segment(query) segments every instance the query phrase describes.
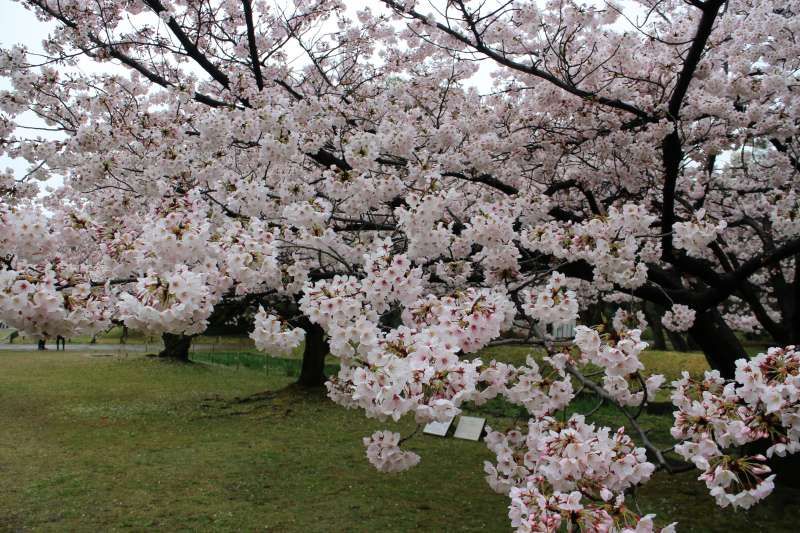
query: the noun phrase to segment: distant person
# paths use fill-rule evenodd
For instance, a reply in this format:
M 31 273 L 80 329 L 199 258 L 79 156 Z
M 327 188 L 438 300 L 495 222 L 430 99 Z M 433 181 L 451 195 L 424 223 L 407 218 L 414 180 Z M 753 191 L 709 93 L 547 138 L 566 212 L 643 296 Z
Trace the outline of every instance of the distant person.
M 45 339 L 39 339 L 37 349 L 41 351 L 42 350 L 46 350 L 45 341 L 46 343 Z
M 19 332 L 15 330 L 8 335 L 7 339 L 9 343 L 9 344 L 13 344 L 14 340 L 18 338 L 19 336 Z
M 56 346 L 57 352 L 59 349 L 59 345 L 61 346 L 61 350 L 65 352 L 65 348 L 66 340 L 64 336 L 58 335 L 56 338 Z

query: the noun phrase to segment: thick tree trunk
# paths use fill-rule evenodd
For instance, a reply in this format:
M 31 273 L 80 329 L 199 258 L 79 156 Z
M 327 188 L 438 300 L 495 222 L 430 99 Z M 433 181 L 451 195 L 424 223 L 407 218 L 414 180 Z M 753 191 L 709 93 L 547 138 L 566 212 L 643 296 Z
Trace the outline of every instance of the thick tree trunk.
M 304 387 L 317 387 L 321 386 L 325 383 L 326 379 L 324 372 L 325 359 L 329 351 L 329 346 L 323 330 L 319 325 L 306 322 L 302 326 L 306 332 L 305 343 L 301 371 L 297 384 Z
M 661 317 L 650 304 L 645 303 L 642 307 L 646 318 L 649 324 L 653 337 L 653 348 L 657 350 L 665 351 L 667 348 L 664 332 L 661 322 Z
M 667 337 L 668 337 L 674 351 L 683 352 L 688 352 L 689 348 L 687 343 L 683 336 L 679 333 L 670 330 L 666 330 Z
M 189 362 L 189 350 L 191 345 L 192 337 L 190 336 L 179 334 L 163 333 L 162 338 L 164 345 L 164 349 L 157 355 L 160 357 L 188 363 Z
M 702 350 L 710 367 L 719 371 L 722 377 L 732 379 L 735 374 L 735 360 L 742 358 L 746 358 L 747 354 L 739 340 L 724 321 L 716 309 L 712 309 L 696 316 L 695 321 L 689 332 L 692 338 Z
M 794 256 L 794 267 L 795 271 L 792 286 L 791 296 L 785 296 L 790 299 L 788 307 L 789 308 L 787 330 L 788 328 L 788 335 L 787 344 L 800 344 L 800 254 Z
M 687 345 L 689 351 L 699 351 L 701 350 L 700 346 L 696 343 L 692 336 L 687 334 L 686 336 L 685 334 L 685 341 Z

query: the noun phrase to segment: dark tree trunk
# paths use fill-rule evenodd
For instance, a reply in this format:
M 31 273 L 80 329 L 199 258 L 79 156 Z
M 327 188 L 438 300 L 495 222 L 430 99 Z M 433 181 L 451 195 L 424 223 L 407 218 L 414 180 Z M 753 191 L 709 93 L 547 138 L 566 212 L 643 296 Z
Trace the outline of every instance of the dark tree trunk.
M 696 343 L 694 339 L 691 335 L 687 334 L 686 336 L 685 334 L 685 341 L 687 345 L 689 351 L 701 351 L 701 347 Z
M 646 318 L 649 324 L 653 337 L 653 348 L 657 350 L 666 351 L 667 347 L 664 333 L 664 329 L 661 323 L 661 318 L 658 313 L 650 304 L 646 303 L 642 306 Z
M 324 385 L 326 378 L 324 371 L 325 359 L 329 351 L 329 346 L 325 336 L 324 330 L 318 325 L 304 320 L 302 326 L 306 333 L 301 372 L 297 382 L 299 386 L 308 387 L 318 387 Z
M 694 323 L 689 332 L 692 338 L 698 345 L 703 352 L 710 367 L 719 371 L 723 378 L 733 379 L 735 373 L 735 360 L 742 358 L 746 358 L 747 354 L 739 340 L 724 321 L 716 309 L 712 309 L 696 316 Z
M 688 352 L 689 348 L 686 341 L 683 336 L 679 333 L 666 329 L 666 333 L 674 351 L 683 352 Z
M 787 344 L 800 344 L 800 254 L 794 256 L 794 274 L 792 292 L 790 297 L 788 319 L 788 328 L 789 336 Z
M 164 348 L 158 355 L 158 357 L 167 358 L 177 361 L 189 363 L 189 351 L 191 344 L 192 336 L 177 334 L 165 333 L 161 335 L 164 343 Z

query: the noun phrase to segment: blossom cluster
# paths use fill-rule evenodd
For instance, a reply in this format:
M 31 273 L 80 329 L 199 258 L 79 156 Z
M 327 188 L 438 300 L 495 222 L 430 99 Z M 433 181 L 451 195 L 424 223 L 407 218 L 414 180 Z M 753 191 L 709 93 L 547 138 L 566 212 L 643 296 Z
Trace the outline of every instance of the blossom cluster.
M 418 464 L 420 460 L 419 456 L 412 452 L 402 450 L 399 446 L 401 438 L 399 433 L 387 431 L 377 431 L 369 437 L 363 439 L 364 446 L 366 447 L 366 454 L 369 461 L 376 469 L 382 472 L 398 472 L 406 470 Z
M 514 304 L 504 292 L 487 289 L 469 288 L 441 296 L 430 294 L 422 297 L 405 308 L 402 313 L 404 323 L 417 329 L 429 329 L 435 332 L 437 336 L 453 344 L 465 353 L 474 353 L 511 327 L 515 312 Z
M 124 292 L 120 295 L 118 306 L 120 317 L 128 327 L 153 334 L 169 333 L 198 334 L 207 328 L 207 319 L 211 313 L 215 302 L 207 284 L 205 275 L 193 272 L 184 266 L 167 276 L 149 275 L 137 281 L 135 294 Z
M 651 241 L 638 241 L 636 236 L 650 234 L 654 217 L 640 206 L 626 204 L 620 209 L 610 208 L 605 218 L 592 218 L 581 224 L 551 222 L 540 224 L 522 232 L 521 241 L 525 248 L 550 254 L 560 259 L 577 260 L 585 260 L 594 267 L 594 284 L 599 288 L 609 288 L 615 284 L 621 287 L 634 288 L 641 286 L 645 282 L 647 275 L 647 268 L 645 262 L 656 256 L 659 250 Z
M 423 289 L 423 282 L 422 269 L 418 267 L 413 268 L 410 262 L 405 254 L 392 255 L 392 242 L 389 238 L 375 243 L 375 249 L 364 256 L 365 261 L 364 268 L 367 274 L 363 283 L 363 291 L 377 313 L 384 313 L 393 302 L 409 305 L 421 296 Z
M 637 329 L 644 332 L 648 326 L 644 313 L 641 311 L 632 312 L 620 307 L 616 311 L 612 319 L 612 328 L 619 334 L 624 334 L 627 330 Z
M 705 257 L 709 254 L 708 245 L 716 240 L 719 235 L 726 229 L 727 225 L 726 221 L 722 220 L 715 223 L 705 218 L 706 213 L 705 210 L 700 210 L 696 215 L 694 220 L 686 222 L 677 222 L 673 225 L 674 239 L 674 244 L 676 248 L 685 250 L 688 255 L 696 257 Z
M 662 324 L 668 329 L 675 332 L 683 332 L 689 330 L 692 326 L 695 320 L 696 312 L 688 306 L 680 304 L 674 304 L 671 308 L 664 313 L 661 320 Z
M 255 321 L 254 329 L 250 336 L 254 341 L 257 349 L 273 356 L 290 355 L 303 341 L 305 337 L 305 331 L 301 328 L 290 328 L 281 323 L 279 318 L 266 312 L 263 307 L 259 307 L 259 311 L 255 316 L 254 323 Z
M 628 330 L 621 334 L 616 342 L 604 343 L 596 330 L 583 326 L 577 326 L 574 342 L 584 360 L 602 368 L 604 373 L 603 382 L 603 388 L 613 399 L 621 405 L 639 405 L 648 398 L 653 398 L 665 379 L 662 375 L 654 374 L 643 379 L 640 372 L 645 369 L 638 356 L 647 347 L 647 343 L 640 340 L 641 333 L 638 329 Z M 637 379 L 640 383 L 642 389 L 637 392 L 631 392 L 630 383 L 631 379 Z
M 482 367 L 477 383 L 478 391 L 473 400 L 477 406 L 500 395 L 510 403 L 523 406 L 533 416 L 538 417 L 551 415 L 567 406 L 574 397 L 573 385 L 565 370 L 565 353 L 544 359 L 546 364 L 540 365 L 529 355 L 526 360 L 526 364 L 518 367 L 493 360 Z
M 4 311 L 3 320 L 10 326 L 32 337 L 47 338 L 80 334 L 93 334 L 111 325 L 112 306 L 104 288 L 94 289 L 86 281 L 70 286 L 61 286 L 56 272 L 49 269 L 40 274 L 29 275 L 10 270 L 0 270 L 0 306 Z
M 486 439 L 487 446 L 496 456 L 496 464 L 486 462 L 487 481 L 496 491 L 508 494 L 511 500 L 509 515 L 512 525 L 518 532 L 537 531 L 557 531 L 562 524 L 572 524 L 587 530 L 625 530 L 618 524 L 641 520 L 624 507 L 624 493 L 628 488 L 647 482 L 656 467 L 646 459 L 645 450 L 636 446 L 622 428 L 614 432 L 605 427 L 598 428 L 586 422 L 582 415 L 574 415 L 563 423 L 550 416 L 529 420 L 526 435 L 516 429 L 507 433 L 490 432 Z M 637 531 L 648 531 L 647 527 L 652 527 L 652 517 L 647 517 Z
M 579 305 L 575 292 L 567 287 L 566 277 L 558 272 L 553 272 L 545 286 L 537 289 L 520 291 L 523 301 L 522 308 L 526 315 L 542 324 L 563 324 L 574 320 L 578 317 Z
M 738 359 L 735 379 L 727 382 L 715 371 L 708 371 L 701 380 L 691 379 L 686 371 L 680 380 L 674 382 L 673 403 L 677 408 L 672 436 L 683 441 L 674 449 L 684 458 L 691 461 L 703 472 L 699 479 L 704 481 L 719 505 L 748 508 L 768 495 L 774 488 L 774 476 L 766 463 L 767 457 L 782 456 L 800 451 L 800 355 L 792 345 L 784 348 L 772 348 L 750 360 Z M 748 455 L 737 455 L 736 450 L 742 447 L 758 452 Z

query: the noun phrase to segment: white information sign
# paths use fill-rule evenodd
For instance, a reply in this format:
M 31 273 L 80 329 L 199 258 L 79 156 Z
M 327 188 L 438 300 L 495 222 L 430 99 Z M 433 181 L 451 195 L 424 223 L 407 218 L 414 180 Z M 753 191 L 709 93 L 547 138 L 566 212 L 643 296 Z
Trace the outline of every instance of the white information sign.
M 477 441 L 481 438 L 484 428 L 486 422 L 485 418 L 472 417 L 466 416 L 461 416 L 455 432 L 454 437 L 467 440 Z
M 438 422 L 434 421 L 429 423 L 424 427 L 423 432 L 425 434 L 433 435 L 435 436 L 446 437 L 450 427 L 452 425 L 453 419 L 452 418 L 444 422 Z

